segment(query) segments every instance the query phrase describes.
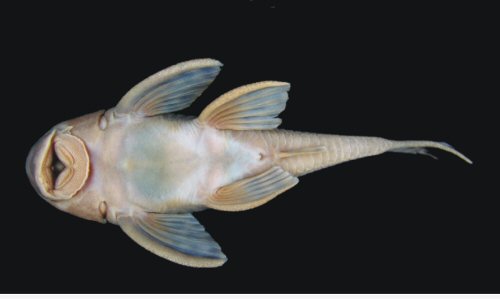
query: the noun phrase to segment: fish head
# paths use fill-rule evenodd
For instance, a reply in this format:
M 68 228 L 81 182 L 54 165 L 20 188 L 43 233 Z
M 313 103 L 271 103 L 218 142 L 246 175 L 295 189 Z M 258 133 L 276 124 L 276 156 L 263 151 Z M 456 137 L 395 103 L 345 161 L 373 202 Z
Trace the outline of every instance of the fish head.
M 92 174 L 92 163 L 88 143 L 93 143 L 100 133 L 99 122 L 103 114 L 103 110 L 94 113 L 82 116 L 56 125 L 45 134 L 32 146 L 26 161 L 26 171 L 32 185 L 39 195 L 52 205 L 61 210 L 85 219 L 101 222 L 106 222 L 106 207 L 102 205 L 102 200 L 88 187 Z

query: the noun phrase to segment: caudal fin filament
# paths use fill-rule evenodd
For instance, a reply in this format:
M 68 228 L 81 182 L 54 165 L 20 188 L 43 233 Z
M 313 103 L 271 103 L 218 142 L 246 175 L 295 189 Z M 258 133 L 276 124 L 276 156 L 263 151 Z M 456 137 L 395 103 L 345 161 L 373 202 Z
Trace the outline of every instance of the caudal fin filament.
M 427 152 L 426 148 L 434 148 L 442 150 L 451 153 L 456 156 L 470 164 L 474 163 L 471 160 L 461 153 L 456 150 L 450 145 L 446 143 L 442 142 L 426 141 L 393 141 L 394 145 L 389 151 L 392 152 L 410 153 L 417 154 L 422 154 L 430 156 L 436 159 L 436 157 L 432 155 Z

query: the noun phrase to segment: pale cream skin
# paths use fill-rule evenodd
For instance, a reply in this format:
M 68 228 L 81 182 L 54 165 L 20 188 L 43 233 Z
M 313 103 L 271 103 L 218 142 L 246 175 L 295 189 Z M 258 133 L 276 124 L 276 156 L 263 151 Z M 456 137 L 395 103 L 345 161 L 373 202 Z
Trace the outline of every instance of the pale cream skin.
M 217 267 L 227 260 L 217 244 L 190 213 L 208 208 L 229 211 L 240 211 L 260 206 L 298 183 L 298 177 L 316 170 L 351 160 L 390 151 L 426 154 L 424 147 L 434 147 L 450 152 L 471 163 L 467 158 L 446 144 L 429 141 L 393 141 L 376 137 L 358 137 L 295 132 L 275 129 L 281 122 L 276 116 L 285 108 L 289 84 L 271 81 L 248 85 L 234 90 L 220 97 L 207 107 L 198 118 L 181 117 L 171 113 L 189 106 L 218 74 L 221 64 L 213 59 L 200 59 L 182 63 L 161 71 L 140 83 L 126 94 L 115 108 L 86 115 L 57 125 L 39 140 L 30 151 L 26 164 L 27 173 L 34 187 L 41 196 L 57 208 L 79 217 L 104 223 L 109 222 L 119 225 L 136 242 L 157 255 L 184 265 L 196 267 Z

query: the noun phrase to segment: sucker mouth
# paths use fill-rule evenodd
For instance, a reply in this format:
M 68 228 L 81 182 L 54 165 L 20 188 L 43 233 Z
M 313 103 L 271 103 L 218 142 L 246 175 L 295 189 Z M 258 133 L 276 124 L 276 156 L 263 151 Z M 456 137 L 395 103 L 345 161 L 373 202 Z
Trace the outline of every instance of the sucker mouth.
M 39 171 L 39 182 L 41 185 L 42 193 L 53 200 L 69 199 L 82 188 L 88 176 L 89 168 L 89 160 L 86 147 L 80 139 L 72 135 L 63 133 L 62 134 L 54 133 L 47 137 L 48 139 L 45 144 L 45 151 L 41 160 Z

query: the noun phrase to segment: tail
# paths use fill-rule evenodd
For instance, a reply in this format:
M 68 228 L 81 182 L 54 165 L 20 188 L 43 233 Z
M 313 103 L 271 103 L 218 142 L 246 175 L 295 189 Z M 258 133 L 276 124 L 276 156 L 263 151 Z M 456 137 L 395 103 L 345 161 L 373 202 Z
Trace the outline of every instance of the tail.
M 442 150 L 450 153 L 458 157 L 468 163 L 473 164 L 471 160 L 461 153 L 456 150 L 450 145 L 446 143 L 442 142 L 426 141 L 392 141 L 394 147 L 388 151 L 395 152 L 416 154 L 420 154 L 427 155 L 436 159 L 436 157 L 428 153 L 427 148 L 434 148 Z
M 272 131 L 262 131 L 262 136 L 273 152 L 276 159 L 276 163 L 284 169 L 295 176 L 299 176 L 324 168 L 348 161 L 370 156 L 381 154 L 385 152 L 397 152 L 428 155 L 435 158 L 427 152 L 426 148 L 435 148 L 446 151 L 455 155 L 468 163 L 472 164 L 472 161 L 446 143 L 430 141 L 395 141 L 377 137 L 365 137 L 334 135 L 298 132 L 283 130 L 274 130 Z

